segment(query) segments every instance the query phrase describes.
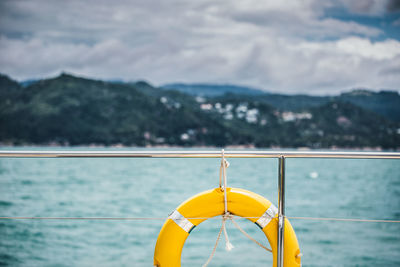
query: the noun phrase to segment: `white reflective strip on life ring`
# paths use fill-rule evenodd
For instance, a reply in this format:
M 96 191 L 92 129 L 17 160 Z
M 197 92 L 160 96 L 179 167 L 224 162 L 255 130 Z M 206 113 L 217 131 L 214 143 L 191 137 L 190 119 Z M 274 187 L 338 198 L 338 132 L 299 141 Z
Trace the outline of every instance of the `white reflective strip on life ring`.
M 196 226 L 193 224 L 181 214 L 176 210 L 175 210 L 170 214 L 169 219 L 171 219 L 172 220 L 185 231 L 188 233 Z
M 275 217 L 278 212 L 278 210 L 272 203 L 271 205 L 265 212 L 256 222 L 261 228 L 262 229 L 269 224 L 270 221 Z

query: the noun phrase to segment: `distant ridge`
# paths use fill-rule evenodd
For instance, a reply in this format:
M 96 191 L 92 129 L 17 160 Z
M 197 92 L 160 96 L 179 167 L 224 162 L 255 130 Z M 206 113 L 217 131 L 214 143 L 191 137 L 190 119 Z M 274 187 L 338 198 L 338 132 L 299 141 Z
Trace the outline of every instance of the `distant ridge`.
M 144 81 L 133 83 L 116 83 L 79 77 L 63 73 L 57 77 L 40 80 L 25 87 L 5 75 L 0 75 L 0 145 L 54 144 L 59 145 L 87 145 L 92 144 L 107 145 L 146 146 L 150 145 L 165 146 L 226 146 L 230 145 L 264 147 L 361 148 L 400 149 L 400 122 L 389 118 L 398 118 L 400 113 L 400 95 L 396 92 L 384 91 L 376 93 L 367 91 L 348 93 L 337 96 L 322 97 L 302 95 L 261 94 L 257 95 L 235 93 L 229 92 L 222 95 L 197 97 L 177 91 L 157 88 Z
M 391 90 L 387 89 L 379 91 L 375 91 L 365 88 L 354 88 L 337 95 L 325 96 L 321 96 L 302 94 L 282 94 L 269 92 L 256 88 L 229 84 L 187 83 L 170 83 L 157 88 L 147 81 L 126 82 L 117 80 L 96 80 L 104 83 L 113 84 L 118 84 L 122 86 L 132 86 L 137 88 L 149 95 L 155 96 L 161 91 L 176 91 L 191 96 L 214 97 L 223 97 L 227 94 L 239 95 L 243 101 L 256 101 L 265 103 L 281 110 L 296 111 L 320 106 L 332 101 L 336 101 L 349 102 L 357 106 L 374 112 L 388 119 L 396 122 L 400 122 L 400 96 L 398 90 Z M 0 83 L 5 83 L 1 87 L 21 87 L 25 88 L 41 81 L 40 79 L 33 79 L 20 82 L 15 81 L 7 75 L 0 73 Z M 71 73 L 62 72 L 59 77 L 46 79 L 42 80 L 50 80 L 65 76 L 90 80 L 95 80 L 90 78 L 80 77 Z M 6 84 L 12 84 L 7 86 Z
M 249 87 L 233 85 L 228 84 L 224 85 L 212 84 L 204 84 L 200 83 L 196 84 L 172 83 L 173 84 L 168 84 L 161 86 L 161 89 L 176 90 L 187 94 L 199 96 L 209 96 L 211 97 L 216 96 L 223 95 L 227 93 L 231 93 L 243 95 L 262 95 L 269 94 L 266 92 L 261 90 L 261 89 Z
M 21 81 L 19 84 L 23 87 L 27 87 L 39 81 L 38 79 L 29 79 L 27 80 Z

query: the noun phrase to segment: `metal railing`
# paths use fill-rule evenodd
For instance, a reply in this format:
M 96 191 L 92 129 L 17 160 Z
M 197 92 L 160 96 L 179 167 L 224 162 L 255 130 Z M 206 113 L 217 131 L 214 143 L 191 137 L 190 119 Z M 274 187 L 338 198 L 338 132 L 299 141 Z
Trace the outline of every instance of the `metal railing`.
M 400 152 L 363 152 L 341 151 L 229 151 L 224 151 L 224 158 L 278 158 L 278 227 L 277 266 L 282 267 L 284 263 L 284 234 L 285 202 L 285 158 L 315 158 L 360 159 L 400 159 Z M 217 158 L 221 157 L 221 151 L 34 151 L 4 150 L 0 152 L 0 158 L 80 158 L 84 157 L 99 158 Z
M 15 150 L 0 150 L 0 157 L 27 158 L 59 158 L 92 157 L 115 158 L 113 157 L 153 158 L 217 158 L 221 157 L 221 151 L 99 151 L 43 151 Z M 400 159 L 400 152 L 367 152 L 335 151 L 229 151 L 231 152 L 225 151 L 225 158 L 278 158 L 282 156 L 286 158 L 342 158 L 365 159 Z

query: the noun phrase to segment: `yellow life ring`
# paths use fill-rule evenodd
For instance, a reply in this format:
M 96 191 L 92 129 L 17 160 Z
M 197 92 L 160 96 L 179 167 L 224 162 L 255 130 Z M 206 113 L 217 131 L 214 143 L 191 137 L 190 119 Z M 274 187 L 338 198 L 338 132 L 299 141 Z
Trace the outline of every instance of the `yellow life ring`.
M 181 255 L 184 244 L 192 229 L 208 218 L 224 214 L 224 192 L 219 188 L 215 188 L 198 194 L 183 202 L 169 217 L 164 224 L 157 239 L 154 256 L 154 265 L 161 267 L 177 267 L 181 266 Z M 255 193 L 243 189 L 235 188 L 227 188 L 227 207 L 229 212 L 234 215 L 244 217 L 255 217 L 253 218 L 247 218 L 258 225 L 262 230 L 266 236 L 270 244 L 273 255 L 273 266 L 277 267 L 277 245 L 278 227 L 277 208 L 269 201 L 263 197 Z M 300 250 L 295 233 L 289 221 L 285 218 L 284 243 L 284 267 L 301 266 Z

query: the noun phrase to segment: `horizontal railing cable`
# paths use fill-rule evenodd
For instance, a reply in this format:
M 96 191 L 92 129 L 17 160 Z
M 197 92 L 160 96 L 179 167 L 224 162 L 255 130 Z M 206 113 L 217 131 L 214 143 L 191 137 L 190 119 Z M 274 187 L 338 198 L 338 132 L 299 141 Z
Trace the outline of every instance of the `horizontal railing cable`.
M 13 220 L 115 220 L 113 221 L 122 220 L 133 220 L 137 221 L 154 220 L 165 220 L 168 218 L 162 217 L 111 217 L 32 217 L 28 216 L 24 217 L 13 217 L 9 216 L 11 217 L 0 217 L 0 220 L 8 220 L 6 219 Z
M 383 219 L 367 219 L 347 218 L 328 218 L 310 217 L 285 217 L 289 219 L 300 220 L 305 220 L 324 221 L 331 221 L 358 222 L 366 222 L 385 223 L 400 223 L 400 220 L 393 220 L 387 219 L 389 220 Z
M 169 217 L 36 217 L 26 216 L 22 217 L 10 216 L 6 216 L 4 217 L 0 217 L 0 220 L 102 220 L 119 221 L 117 220 L 124 221 L 138 221 L 161 220 L 165 220 Z M 287 219 L 296 220 L 302 220 L 325 221 L 330 221 L 353 222 L 361 222 L 384 223 L 400 223 L 400 220 L 382 219 L 369 219 L 347 218 L 336 218 L 314 217 L 298 217 L 286 216 Z M 215 217 L 200 217 L 186 218 L 189 219 L 199 219 L 203 220 L 208 219 L 213 219 L 220 218 L 217 216 Z M 260 217 L 239 217 L 237 218 L 252 219 L 257 219 Z

